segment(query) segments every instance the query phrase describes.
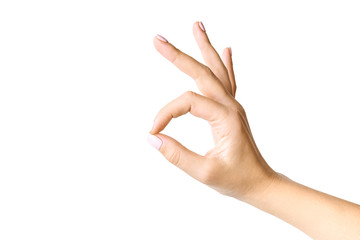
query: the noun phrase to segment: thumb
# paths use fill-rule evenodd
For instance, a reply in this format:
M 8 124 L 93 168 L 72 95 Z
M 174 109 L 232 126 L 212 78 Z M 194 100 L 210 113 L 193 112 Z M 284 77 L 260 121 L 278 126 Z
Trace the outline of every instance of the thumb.
M 152 135 L 150 134 L 147 139 L 150 144 L 151 145 L 162 153 L 167 160 L 176 166 L 184 171 L 191 176 L 200 181 L 201 181 L 201 171 L 203 167 L 206 162 L 206 158 L 205 157 L 191 151 L 174 139 L 166 135 L 158 133 L 159 134 Z

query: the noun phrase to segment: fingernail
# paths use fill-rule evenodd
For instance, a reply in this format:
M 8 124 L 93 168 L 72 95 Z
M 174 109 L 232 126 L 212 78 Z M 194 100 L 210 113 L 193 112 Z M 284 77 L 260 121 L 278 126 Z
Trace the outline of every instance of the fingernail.
M 154 135 L 149 134 L 147 140 L 151 146 L 158 150 L 160 150 L 160 148 L 162 144 L 162 140 Z
M 158 34 L 156 36 L 159 40 L 164 42 L 166 43 L 169 41 L 167 39 L 162 36 Z
M 229 49 L 230 56 L 232 56 L 232 50 L 230 46 Z
M 200 28 L 205 32 L 206 31 L 204 26 L 202 22 L 200 20 L 198 23 Z

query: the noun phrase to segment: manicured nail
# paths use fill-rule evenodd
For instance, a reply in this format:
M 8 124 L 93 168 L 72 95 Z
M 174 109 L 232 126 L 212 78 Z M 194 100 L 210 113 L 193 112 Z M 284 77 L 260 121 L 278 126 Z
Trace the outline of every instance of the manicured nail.
M 147 137 L 147 141 L 151 144 L 150 145 L 153 147 L 158 150 L 160 150 L 160 148 L 162 144 L 162 140 L 154 135 L 149 134 L 148 139 Z
M 156 36 L 159 40 L 164 42 L 166 43 L 169 41 L 167 39 L 162 36 L 158 34 Z
M 200 20 L 198 23 L 200 28 L 205 32 L 206 31 L 204 26 L 202 22 Z
M 230 56 L 232 56 L 232 50 L 230 46 L 229 49 Z

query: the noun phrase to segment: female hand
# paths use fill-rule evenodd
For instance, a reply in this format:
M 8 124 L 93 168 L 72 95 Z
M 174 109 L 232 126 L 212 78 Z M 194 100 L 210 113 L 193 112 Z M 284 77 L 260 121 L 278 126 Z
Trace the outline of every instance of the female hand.
M 266 163 L 256 146 L 243 108 L 235 99 L 236 85 L 232 62 L 232 55 L 230 47 L 223 50 L 222 60 L 211 44 L 202 23 L 196 21 L 193 26 L 193 33 L 207 66 L 200 63 L 191 57 L 177 49 L 164 38 L 159 35 L 154 38 L 154 43 L 156 50 L 182 71 L 194 79 L 203 96 L 190 91 L 186 92 L 162 108 L 154 119 L 154 123 L 148 141 L 156 148 L 172 163 L 194 178 L 218 191 L 223 194 L 245 200 L 253 195 L 263 192 L 277 175 Z M 211 126 L 215 147 L 202 156 L 191 151 L 172 138 L 160 133 L 172 119 L 185 114 L 188 112 L 207 121 Z
M 193 27 L 194 35 L 207 65 L 203 65 L 174 47 L 161 36 L 157 36 L 154 40 L 154 45 L 159 52 L 181 70 L 193 78 L 203 95 L 199 95 L 190 91 L 185 93 L 161 109 L 155 118 L 149 141 L 156 148 L 172 163 L 186 172 L 193 177 L 223 194 L 237 198 L 279 218 L 301 230 L 312 238 L 320 240 L 359 239 L 360 233 L 360 206 L 355 204 L 315 190 L 295 182 L 288 178 L 273 171 L 267 164 L 257 148 L 250 130 L 244 109 L 235 99 L 236 86 L 233 69 L 230 48 L 225 49 L 223 53 L 223 62 L 211 44 L 201 22 L 196 22 Z M 187 113 L 187 112 L 204 119 L 210 124 L 215 143 L 215 147 L 202 156 L 187 149 L 171 137 L 160 133 L 172 119 Z

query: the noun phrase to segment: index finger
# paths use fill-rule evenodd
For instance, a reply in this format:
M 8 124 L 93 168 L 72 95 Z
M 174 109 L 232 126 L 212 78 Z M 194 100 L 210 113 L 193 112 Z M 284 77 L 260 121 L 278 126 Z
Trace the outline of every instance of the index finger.
M 159 111 L 154 120 L 154 124 L 152 129 L 150 133 L 153 134 L 157 133 L 163 130 L 168 124 L 172 118 L 176 118 L 185 114 L 189 112 L 193 115 L 201 118 L 208 121 L 210 124 L 217 121 L 222 118 L 226 114 L 226 110 L 222 104 L 203 96 L 190 91 L 189 91 L 179 97 L 168 104 Z

